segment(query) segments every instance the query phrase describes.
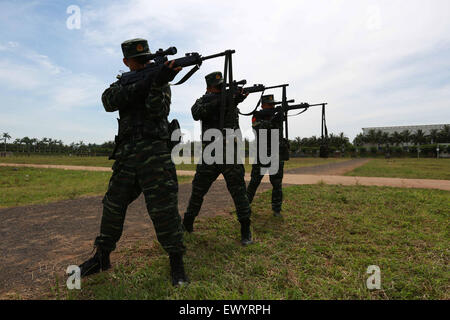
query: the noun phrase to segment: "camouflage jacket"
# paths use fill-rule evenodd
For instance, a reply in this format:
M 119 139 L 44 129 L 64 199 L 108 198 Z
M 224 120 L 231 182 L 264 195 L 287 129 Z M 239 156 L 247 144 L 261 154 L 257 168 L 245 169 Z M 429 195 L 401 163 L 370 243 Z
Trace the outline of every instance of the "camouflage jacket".
M 170 111 L 171 97 L 171 91 L 168 84 L 160 86 L 152 85 L 151 87 L 148 85 L 144 86 L 137 83 L 125 86 L 116 81 L 109 88 L 105 90 L 102 96 L 102 100 L 104 108 L 107 112 L 119 111 L 119 128 L 118 139 L 121 141 L 125 140 L 138 132 L 143 133 L 145 137 L 158 140 L 165 140 L 170 139 L 169 134 L 169 126 L 167 117 Z
M 221 97 L 221 93 L 207 93 L 197 100 L 191 108 L 192 115 L 195 121 L 202 120 L 202 134 L 208 129 L 214 128 L 219 129 L 220 125 L 220 117 Z M 231 101 L 227 101 L 225 110 L 224 121 L 224 128 L 239 129 L 239 110 L 236 106 L 244 100 L 245 96 L 239 94 Z
M 283 128 L 283 124 L 282 119 L 283 114 L 280 112 L 274 112 L 274 110 L 268 109 L 263 109 L 255 112 L 252 118 L 252 127 L 256 132 L 258 140 L 260 135 L 259 130 L 262 129 L 267 129 L 267 136 L 268 150 L 271 151 L 271 129 L 279 129 L 279 140 L 281 145 L 283 131 L 282 133 Z

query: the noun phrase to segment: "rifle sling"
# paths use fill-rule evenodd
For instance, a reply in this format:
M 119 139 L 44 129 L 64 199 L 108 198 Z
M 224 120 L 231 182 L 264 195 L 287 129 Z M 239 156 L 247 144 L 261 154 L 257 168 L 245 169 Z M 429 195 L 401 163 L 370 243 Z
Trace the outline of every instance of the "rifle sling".
M 186 81 L 200 68 L 199 65 L 195 65 L 189 72 L 185 74 L 181 80 L 174 84 L 171 85 L 178 85 L 182 84 Z
M 259 99 L 257 104 L 256 106 L 251 112 L 247 113 L 241 113 L 240 110 L 238 111 L 240 115 L 247 116 L 254 115 L 254 114 L 259 106 L 260 106 L 261 101 L 263 94 L 264 96 L 264 91 L 262 91 L 261 94 L 260 99 Z

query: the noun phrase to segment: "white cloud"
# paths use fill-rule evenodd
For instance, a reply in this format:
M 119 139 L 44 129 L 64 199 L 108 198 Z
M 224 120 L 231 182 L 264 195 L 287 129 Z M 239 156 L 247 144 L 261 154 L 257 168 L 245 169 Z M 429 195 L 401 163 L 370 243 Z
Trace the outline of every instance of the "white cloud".
M 73 138 L 78 141 L 80 136 L 86 141 L 94 140 L 98 142 L 105 141 L 105 135 L 101 135 L 103 140 L 98 140 L 98 127 L 91 123 L 85 127 L 81 124 L 74 123 L 77 114 L 84 113 L 88 109 L 93 116 L 96 109 L 102 109 L 100 97 L 102 92 L 105 88 L 105 84 L 92 75 L 81 73 L 74 73 L 52 62 L 48 56 L 37 53 L 32 49 L 16 44 L 7 48 L 13 56 L 0 59 L 0 93 L 4 97 L 0 109 L 2 115 L 0 123 L 4 129 L 17 136 L 22 135 L 61 138 L 66 142 L 72 142 Z
M 193 0 L 167 2 L 142 0 L 125 1 L 86 1 L 80 4 L 82 11 L 82 28 L 79 32 L 81 40 L 76 45 L 85 49 L 81 56 L 72 56 L 73 62 L 90 58 L 93 68 L 105 64 L 105 70 L 111 70 L 111 61 L 117 61 L 113 69 L 121 68 L 120 42 L 137 36 L 147 38 L 153 50 L 174 45 L 178 47 L 179 56 L 185 52 L 197 51 L 203 54 L 212 54 L 229 48 L 236 49 L 234 60 L 235 79 L 247 78 L 249 84 L 262 83 L 269 85 L 289 83 L 288 94 L 298 102 L 328 102 L 327 121 L 331 132 L 343 131 L 353 137 L 359 132 L 361 127 L 371 126 L 449 122 L 450 116 L 449 100 L 450 64 L 450 2 L 446 0 L 425 1 L 360 1 L 354 0 L 302 1 L 243 1 L 209 2 Z M 71 71 L 56 64 L 51 56 L 36 53 L 28 57 L 36 66 L 11 65 L 7 59 L 0 59 L 0 82 L 30 90 L 40 96 L 48 96 L 44 101 L 51 110 L 64 111 L 98 105 L 105 83 L 97 78 L 114 80 L 114 75 L 109 71 L 93 77 L 88 69 Z M 184 85 L 173 88 L 172 116 L 176 114 L 190 120 L 190 107 L 204 91 L 204 75 L 214 70 L 222 70 L 222 61 L 205 61 L 200 71 Z M 290 121 L 290 137 L 320 134 L 320 110 L 316 108 Z M 256 98 L 252 97 L 241 106 L 245 111 L 252 110 Z M 250 118 L 241 117 L 241 126 L 245 129 L 250 127 Z M 0 51 L 12 50 L 10 44 L 0 42 Z M 184 120 L 182 126 L 191 128 L 193 121 Z M 113 120 L 110 127 L 112 133 L 116 125 Z M 422 110 L 429 110 L 425 117 Z M 69 48 L 64 53 L 70 55 Z
M 418 84 L 395 89 L 396 84 L 416 75 L 430 63 L 434 63 L 436 68 L 448 66 L 442 59 L 403 67 L 396 66 L 403 58 L 432 50 L 440 43 L 450 44 L 450 20 L 448 16 L 450 5 L 448 1 L 435 1 L 428 3 L 421 1 L 397 2 L 389 1 L 284 1 L 276 5 L 269 1 L 236 1 L 208 3 L 193 1 L 162 2 L 137 0 L 110 4 L 102 10 L 95 6 L 88 14 L 88 23 L 85 31 L 87 40 L 91 43 L 106 47 L 117 46 L 125 39 L 140 36 L 147 37 L 153 47 L 177 45 L 180 52 L 195 50 L 207 54 L 233 47 L 237 52 L 234 59 L 236 78 L 246 78 L 249 82 L 271 84 L 290 82 L 289 95 L 298 101 L 329 102 L 328 123 L 334 129 L 354 135 L 369 122 L 383 125 L 389 122 L 401 122 L 405 124 L 420 121 L 420 117 L 409 111 L 424 105 L 405 98 L 412 95 L 418 99 L 428 91 Z M 181 88 L 174 88 L 173 110 L 188 115 L 192 104 L 204 91 L 202 77 L 198 76 Z M 312 119 L 318 113 L 317 120 L 303 121 L 309 118 L 306 114 L 298 118 L 291 118 L 291 136 L 316 134 L 320 132 L 320 112 L 310 111 Z M 215 68 L 221 69 L 220 63 L 205 62 L 202 68 L 202 76 Z M 386 82 L 394 87 L 387 95 L 373 93 Z M 249 118 L 241 118 L 242 127 L 249 127 Z M 386 119 L 385 112 L 392 109 L 396 111 L 389 113 L 392 119 Z M 440 94 L 437 99 L 447 98 L 446 94 Z M 250 109 L 253 105 L 244 105 L 244 109 Z M 448 69 L 440 71 L 448 74 Z M 385 110 L 380 113 L 373 110 Z M 436 121 L 443 119 L 439 116 Z

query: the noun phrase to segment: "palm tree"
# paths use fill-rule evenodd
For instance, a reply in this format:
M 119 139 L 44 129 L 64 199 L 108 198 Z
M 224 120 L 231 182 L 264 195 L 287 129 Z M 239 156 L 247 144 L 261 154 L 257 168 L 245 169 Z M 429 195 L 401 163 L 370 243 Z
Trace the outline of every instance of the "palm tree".
M 53 147 L 56 146 L 56 142 L 58 141 L 51 138 L 48 139 L 49 148 L 49 152 L 52 153 Z
M 397 147 L 402 141 L 402 137 L 400 133 L 396 131 L 391 135 L 391 140 L 393 144 L 395 144 Z
M 390 140 L 389 133 L 385 132 L 384 131 L 381 135 L 380 140 L 381 144 L 385 144 L 383 145 L 389 144 Z
M 58 146 L 59 151 L 62 152 L 64 151 L 64 147 L 65 147 L 62 141 L 63 140 L 57 140 L 57 142 L 56 142 Z
M 27 137 L 25 137 L 21 139 L 21 143 L 24 145 L 23 148 L 23 152 L 25 152 L 25 147 L 29 153 L 29 149 L 30 139 Z
M 420 145 L 426 142 L 426 137 L 424 132 L 422 131 L 424 130 L 418 129 L 415 134 L 412 135 L 412 139 L 413 141 L 416 145 Z
M 404 130 L 400 133 L 401 137 L 401 140 L 403 144 L 406 144 L 410 142 L 411 140 L 411 132 L 408 130 Z
M 34 138 L 30 139 L 31 144 L 33 147 L 33 152 L 36 153 L 36 148 L 38 143 L 38 139 Z
M 432 144 L 437 142 L 439 134 L 439 130 L 435 129 L 434 129 L 430 130 L 430 131 L 429 135 L 428 135 L 430 139 L 430 143 L 432 143 Z
M 383 144 L 383 132 L 381 130 L 377 130 L 375 134 L 375 138 L 378 149 L 379 149 L 380 145 Z
M 349 142 L 349 138 L 345 136 L 344 132 L 342 132 L 339 134 L 340 144 L 343 145 L 347 145 Z
M 70 153 L 76 154 L 75 153 L 76 149 L 78 148 L 78 144 L 73 142 L 70 144 Z
M 301 137 L 296 137 L 294 141 L 295 141 L 296 147 L 296 151 L 300 150 L 301 144 Z
M 354 138 L 353 143 L 356 146 L 360 146 L 364 144 L 366 140 L 366 136 L 365 136 L 361 133 L 360 133 Z
M 22 143 L 22 142 L 20 138 L 16 138 L 13 143 L 16 148 L 16 151 L 19 152 L 20 147 Z
M 450 127 L 449 125 L 445 125 L 444 128 L 439 131 L 438 140 L 438 142 L 442 143 L 446 143 L 450 142 Z
M 370 144 L 376 144 L 377 142 L 377 134 L 375 130 L 374 129 L 370 129 L 366 136 L 366 142 Z
M 44 149 L 45 151 L 43 152 L 47 152 L 47 150 L 49 139 L 45 137 L 40 141 L 40 144 L 46 149 Z
M 10 137 L 9 133 L 5 133 L 7 132 L 3 133 L 2 137 L 4 140 L 4 144 L 5 156 L 6 154 L 6 146 L 7 140 L 10 140 L 11 139 L 11 135 Z

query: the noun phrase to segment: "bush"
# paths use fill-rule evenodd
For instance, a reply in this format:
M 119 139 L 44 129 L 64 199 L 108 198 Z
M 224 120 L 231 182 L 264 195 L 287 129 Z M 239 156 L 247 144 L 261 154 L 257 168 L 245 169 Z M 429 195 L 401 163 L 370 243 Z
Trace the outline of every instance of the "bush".
M 436 149 L 437 147 L 436 143 L 431 145 L 424 145 L 420 147 L 422 155 L 433 156 L 435 157 L 437 153 Z
M 359 149 L 358 147 L 358 153 L 359 151 L 360 155 L 366 155 L 367 151 L 368 150 L 364 147 L 360 147 Z
M 317 147 L 302 147 L 301 150 L 303 152 L 307 155 L 313 156 L 311 155 L 316 155 L 317 151 L 318 153 L 319 148 Z
M 376 155 L 378 151 L 379 150 L 375 147 L 371 147 L 370 149 L 370 153 L 373 155 Z

